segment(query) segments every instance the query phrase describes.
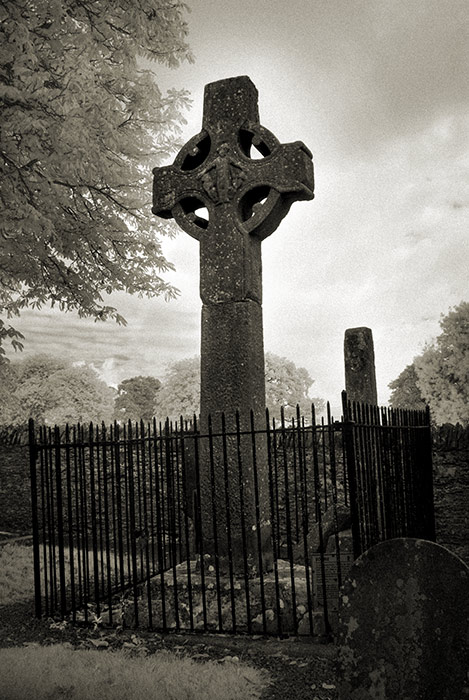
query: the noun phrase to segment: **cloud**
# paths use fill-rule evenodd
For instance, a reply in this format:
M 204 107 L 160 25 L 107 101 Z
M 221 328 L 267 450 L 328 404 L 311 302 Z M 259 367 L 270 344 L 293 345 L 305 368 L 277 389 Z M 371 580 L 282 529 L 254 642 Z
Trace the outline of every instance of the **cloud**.
M 291 15 L 282 22 L 277 21 L 284 2 L 273 3 L 265 18 L 259 47 L 253 50 L 256 57 L 268 53 L 275 76 L 258 76 L 267 115 L 280 120 L 294 132 L 316 135 L 318 145 L 312 149 L 320 158 L 353 157 L 384 147 L 404 134 L 417 133 L 438 118 L 452 113 L 465 114 L 468 105 L 469 63 L 469 37 L 466 0 L 420 0 L 416 3 L 400 0 L 389 2 L 354 2 L 333 0 L 314 2 L 304 0 L 291 8 Z M 282 86 L 279 91 L 271 91 L 272 82 Z M 281 94 L 279 99 L 266 97 L 272 92 Z M 241 40 L 234 26 L 233 41 Z M 298 106 L 292 113 L 291 104 Z
M 42 352 L 67 358 L 74 362 L 82 361 L 93 366 L 113 384 L 119 383 L 122 379 L 140 374 L 156 376 L 161 375 L 168 363 L 198 352 L 199 326 L 199 313 L 186 308 L 184 303 L 177 300 L 167 303 L 160 298 L 149 300 L 122 294 L 113 295 L 112 301 L 128 319 L 128 326 L 122 327 L 111 321 L 95 323 L 92 319 L 80 319 L 75 312 L 63 313 L 47 307 L 39 311 L 26 310 L 14 325 L 26 336 L 24 356 Z M 9 356 L 15 358 L 10 351 Z

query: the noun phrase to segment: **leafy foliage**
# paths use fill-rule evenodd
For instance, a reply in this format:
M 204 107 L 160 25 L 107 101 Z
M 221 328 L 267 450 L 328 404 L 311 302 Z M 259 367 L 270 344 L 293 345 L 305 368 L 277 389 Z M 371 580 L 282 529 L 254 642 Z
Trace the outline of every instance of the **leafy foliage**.
M 415 358 L 412 364 L 407 366 L 399 376 L 388 385 L 392 390 L 390 401 L 391 407 L 400 408 L 422 409 L 427 402 L 430 407 L 433 421 L 438 425 L 448 423 L 469 425 L 469 302 L 462 302 L 446 315 L 442 315 L 440 322 L 442 332 L 434 341 L 426 346 L 423 353 Z
M 122 381 L 118 387 L 115 402 L 115 417 L 117 420 L 150 421 L 154 414 L 154 407 L 157 393 L 161 386 L 161 382 L 157 378 L 150 376 L 137 376 Z
M 429 403 L 433 419 L 437 424 L 454 423 L 469 424 L 469 302 L 462 302 L 441 319 L 440 324 L 442 332 L 437 338 L 435 342 L 427 346 L 421 356 L 415 358 L 414 362 L 418 379 L 418 385 L 422 394 Z
M 306 369 L 296 367 L 294 363 L 284 358 L 268 352 L 265 356 L 266 386 L 266 404 L 272 417 L 278 418 L 280 414 L 280 406 L 284 407 L 286 420 L 296 415 L 296 404 L 300 404 L 300 410 L 307 415 L 311 413 L 311 403 L 315 403 L 317 410 L 321 411 L 324 407 L 324 401 L 320 399 L 311 399 L 308 395 L 308 391 L 313 382 Z M 169 366 L 161 388 L 157 395 L 155 406 L 155 414 L 161 421 L 168 416 L 173 419 L 181 416 L 185 419 L 192 419 L 194 414 L 198 415 L 200 410 L 200 358 L 196 357 L 179 361 Z
M 421 410 L 425 409 L 426 403 L 417 384 L 418 378 L 414 363 L 412 363 L 405 368 L 397 378 L 389 383 L 389 388 L 392 390 L 389 401 L 391 407 L 414 410 Z
M 169 298 L 177 292 L 160 275 L 173 267 L 163 256 L 157 234 L 171 233 L 172 228 L 149 214 L 150 170 L 175 150 L 181 121 L 181 109 L 189 102 L 186 91 L 160 92 L 153 73 L 140 58 L 170 66 L 192 58 L 185 40 L 187 27 L 182 15 L 188 7 L 177 0 L 114 0 L 82 1 L 70 0 L 7 0 L 0 9 L 0 101 L 2 108 L 1 153 L 2 211 L 0 258 L 0 313 L 10 318 L 28 306 L 38 308 L 48 301 L 62 310 L 77 310 L 80 315 L 102 320 L 109 318 L 125 322 L 115 308 L 106 305 L 102 294 L 120 290 L 150 296 L 162 294 Z M 0 322 L 0 341 L 10 340 L 18 347 L 18 332 Z
M 20 332 L 16 330 L 10 325 L 6 326 L 4 322 L 0 318 L 0 365 L 6 360 L 5 355 L 5 350 L 2 346 L 5 340 L 9 340 L 11 344 L 15 351 L 23 349 L 23 345 L 21 341 L 24 337 Z
M 178 419 L 181 415 L 184 419 L 191 420 L 194 414 L 198 415 L 200 410 L 200 358 L 197 356 L 172 363 L 168 368 L 160 389 L 157 393 L 154 412 L 158 419 L 162 421 L 167 417 Z
M 20 401 L 15 395 L 15 389 L 17 385 L 17 377 L 16 370 L 13 364 L 8 364 L 0 362 L 0 424 L 7 425 L 13 425 L 18 422 L 17 417 L 21 411 Z
M 2 374 L 8 388 L 3 394 L 0 409 L 0 423 L 7 424 L 25 423 L 31 416 L 35 421 L 48 425 L 94 421 L 111 421 L 114 405 L 114 391 L 101 381 L 95 371 L 86 366 L 72 366 L 69 362 L 47 355 L 37 355 L 1 367 Z
M 281 406 L 283 407 L 285 418 L 289 419 L 296 416 L 296 406 L 299 405 L 301 413 L 306 416 L 311 415 L 311 404 L 314 403 L 318 413 L 324 410 L 325 403 L 322 399 L 310 397 L 308 392 L 314 381 L 305 368 L 298 367 L 291 361 L 286 358 L 267 352 L 265 356 L 266 404 L 271 417 L 279 418 Z

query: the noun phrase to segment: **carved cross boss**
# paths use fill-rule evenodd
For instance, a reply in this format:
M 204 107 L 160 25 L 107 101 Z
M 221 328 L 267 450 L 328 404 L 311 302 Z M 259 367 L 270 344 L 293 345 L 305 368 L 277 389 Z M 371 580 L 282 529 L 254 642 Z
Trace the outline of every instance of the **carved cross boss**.
M 314 183 L 311 153 L 301 141 L 281 145 L 276 137 L 259 123 L 257 89 L 248 77 L 242 76 L 210 83 L 206 86 L 204 100 L 203 129 L 181 149 L 172 166 L 154 168 L 153 213 L 164 218 L 174 218 L 182 229 L 200 242 L 200 294 L 205 304 L 251 299 L 261 303 L 262 292 L 260 243 L 276 229 L 294 201 L 312 199 Z

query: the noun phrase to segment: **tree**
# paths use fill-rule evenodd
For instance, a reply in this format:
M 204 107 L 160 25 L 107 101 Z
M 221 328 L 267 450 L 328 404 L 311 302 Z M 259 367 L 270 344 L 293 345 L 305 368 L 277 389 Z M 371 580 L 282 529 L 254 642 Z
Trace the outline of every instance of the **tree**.
M 318 411 L 322 411 L 324 407 L 324 401 L 320 399 L 311 399 L 308 395 L 308 391 L 313 382 L 306 369 L 296 367 L 293 362 L 268 352 L 265 356 L 266 382 L 266 404 L 269 409 L 271 417 L 280 417 L 280 406 L 284 407 L 286 420 L 296 415 L 296 404 L 300 404 L 300 410 L 307 415 L 311 413 L 311 403 L 314 402 Z M 198 415 L 200 410 L 200 357 L 195 357 L 188 359 L 182 360 L 169 366 L 161 388 L 158 392 L 155 407 L 155 414 L 161 421 L 168 417 L 175 419 L 182 415 L 184 419 L 191 419 L 194 414 Z
M 389 387 L 392 391 L 390 396 L 389 403 L 392 408 L 398 408 L 416 410 L 422 410 L 426 408 L 426 403 L 422 396 L 421 392 L 417 383 L 418 378 L 414 363 L 412 363 L 405 368 L 396 379 L 389 383 Z
M 18 382 L 17 374 L 14 367 L 10 364 L 4 363 L 0 363 L 0 424 L 7 425 L 14 425 L 17 421 L 17 417 L 21 409 L 20 401 L 15 397 L 14 392 Z
M 168 367 L 160 389 L 157 394 L 154 409 L 155 416 L 162 421 L 169 417 L 177 420 L 181 415 L 184 419 L 191 420 L 195 413 L 198 417 L 200 410 L 200 358 L 196 356 L 176 362 Z
M 49 425 L 81 422 L 82 423 L 105 421 L 109 422 L 112 418 L 114 403 L 114 391 L 100 380 L 96 372 L 87 366 L 73 366 L 69 362 L 47 355 L 39 355 L 2 366 L 2 372 L 7 376 L 11 390 L 9 396 L 4 398 L 0 411 L 0 424 L 20 424 L 26 422 L 30 417 L 39 423 Z
M 122 381 L 118 386 L 114 409 L 114 415 L 117 420 L 150 421 L 154 414 L 154 409 L 157 393 L 161 386 L 161 382 L 157 378 L 150 376 L 137 376 Z
M 150 296 L 162 294 L 172 298 L 177 291 L 159 276 L 173 266 L 164 258 L 157 234 L 172 233 L 172 228 L 149 214 L 150 168 L 157 165 L 178 147 L 177 138 L 182 120 L 181 110 L 188 102 L 187 92 L 171 90 L 164 96 L 156 85 L 153 72 L 144 66 L 160 63 L 172 67 L 192 58 L 185 40 L 188 30 L 182 14 L 188 9 L 180 0 L 115 0 L 60 0 L 6 0 L 0 12 L 0 102 L 2 106 L 1 159 L 2 190 L 0 196 L 2 215 L 0 258 L 0 314 L 10 319 L 26 307 L 40 308 L 45 302 L 100 320 L 112 318 L 121 323 L 125 322 L 114 307 L 106 305 L 102 294 L 120 290 Z M 4 321 L 0 321 L 0 343 L 10 340 L 18 349 L 21 335 Z
M 447 315 L 441 317 L 440 325 L 442 332 L 433 343 L 427 345 L 422 355 L 415 358 L 414 363 L 418 378 L 417 382 L 422 394 L 429 403 L 433 420 L 438 424 L 461 422 L 464 426 L 469 424 L 469 302 L 463 302 L 449 311 Z
M 8 390 L 3 396 L 0 411 L 0 423 L 5 424 L 13 424 L 24 423 L 31 417 L 42 423 L 48 400 L 47 380 L 56 372 L 66 369 L 67 363 L 56 357 L 44 354 L 38 354 L 10 364 L 2 364 L 3 385 Z
M 311 404 L 314 403 L 317 412 L 323 412 L 325 404 L 324 400 L 310 397 L 308 392 L 314 381 L 305 368 L 298 367 L 291 361 L 286 358 L 267 352 L 265 356 L 266 402 L 270 417 L 279 418 L 281 406 L 283 407 L 285 418 L 290 419 L 296 416 L 296 404 L 300 406 L 300 412 L 306 417 L 311 416 Z

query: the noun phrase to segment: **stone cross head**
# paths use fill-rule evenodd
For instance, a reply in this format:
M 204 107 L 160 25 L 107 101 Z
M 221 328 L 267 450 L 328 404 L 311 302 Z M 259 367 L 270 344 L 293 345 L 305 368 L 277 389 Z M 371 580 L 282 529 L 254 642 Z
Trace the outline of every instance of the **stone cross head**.
M 247 75 L 210 83 L 205 87 L 203 129 L 182 148 L 172 166 L 154 168 L 153 213 L 164 218 L 174 218 L 182 229 L 201 243 L 201 296 L 205 303 L 250 298 L 260 300 L 260 242 L 276 229 L 294 201 L 312 199 L 314 184 L 312 154 L 302 142 L 280 144 L 276 137 L 259 123 L 257 89 Z M 219 262 L 225 260 L 225 275 Z

